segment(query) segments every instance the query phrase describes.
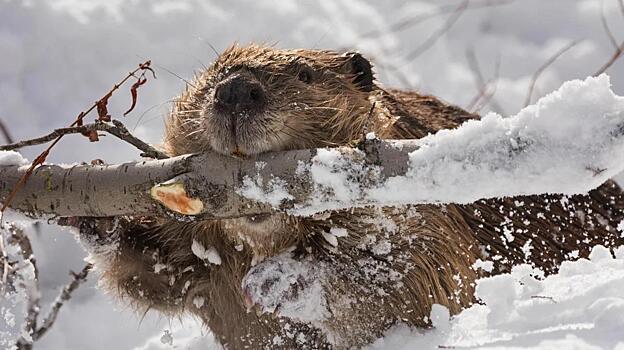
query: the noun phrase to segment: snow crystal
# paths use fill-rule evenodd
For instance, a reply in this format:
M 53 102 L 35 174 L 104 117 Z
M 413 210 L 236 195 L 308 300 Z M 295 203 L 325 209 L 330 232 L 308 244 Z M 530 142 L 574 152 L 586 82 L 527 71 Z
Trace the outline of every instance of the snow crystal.
M 348 236 L 348 232 L 345 228 L 333 227 L 330 229 L 330 233 L 335 236 L 338 237 L 346 237 Z
M 154 272 L 157 274 L 164 269 L 168 268 L 167 267 L 165 264 L 159 263 L 155 263 L 153 267 L 154 267 Z
M 213 247 L 209 247 L 206 251 L 206 257 L 209 262 L 216 265 L 221 265 L 222 261 L 220 256 L 217 250 Z
M 163 345 L 164 344 L 172 346 L 173 344 L 173 337 L 170 331 L 168 330 L 164 330 L 164 334 L 161 336 L 160 341 Z
M 268 203 L 277 208 L 282 202 L 282 201 L 294 198 L 288 191 L 286 188 L 286 182 L 280 179 L 275 177 L 269 180 L 268 185 L 268 190 L 263 190 L 263 185 L 264 181 L 260 175 L 257 175 L 253 181 L 248 175 L 243 180 L 243 186 L 236 192 L 239 194 L 247 198 L 262 202 Z
M 392 243 L 387 240 L 382 240 L 373 246 L 371 249 L 372 252 L 377 255 L 386 255 L 390 253 L 392 248 Z
M 336 236 L 331 233 L 327 232 L 322 232 L 322 235 L 325 240 L 331 245 L 335 247 L 339 246 L 338 245 L 338 241 Z
M 203 244 L 194 239 L 193 240 L 191 247 L 192 252 L 199 258 L 207 261 L 213 264 L 218 265 L 222 263 L 220 256 L 218 252 L 213 246 L 205 247 L 204 248 Z
M 284 341 L 281 336 L 277 335 L 272 339 L 273 344 L 277 346 L 280 346 L 284 344 Z
M 199 309 L 202 308 L 205 302 L 205 298 L 203 297 L 197 296 L 193 298 L 193 303 L 195 307 Z
M 494 263 L 491 261 L 484 261 L 478 258 L 472 266 L 473 269 L 476 270 L 481 269 L 487 272 L 492 272 L 494 267 Z
M 334 170 L 337 168 L 349 162 L 336 149 L 319 149 L 315 157 L 310 168 L 310 173 L 315 184 L 324 190 L 331 189 L 336 199 L 343 202 L 349 202 L 357 191 L 357 184 L 350 181 L 347 173 Z
M 373 132 L 368 132 L 365 137 L 366 137 L 366 140 L 373 140 L 377 138 L 376 134 Z
M 523 252 L 525 259 L 529 259 L 531 255 L 531 251 L 533 248 L 531 239 L 530 239 L 525 242 L 525 243 L 521 248 Z

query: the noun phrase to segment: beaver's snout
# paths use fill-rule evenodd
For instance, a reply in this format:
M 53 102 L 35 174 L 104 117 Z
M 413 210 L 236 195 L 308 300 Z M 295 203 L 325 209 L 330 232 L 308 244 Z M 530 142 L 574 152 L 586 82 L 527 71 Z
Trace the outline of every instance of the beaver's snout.
M 220 112 L 226 114 L 234 114 L 243 113 L 249 115 L 257 114 L 263 111 L 266 106 L 266 95 L 260 82 L 253 78 L 238 74 L 225 79 L 216 85 L 215 92 L 215 108 Z

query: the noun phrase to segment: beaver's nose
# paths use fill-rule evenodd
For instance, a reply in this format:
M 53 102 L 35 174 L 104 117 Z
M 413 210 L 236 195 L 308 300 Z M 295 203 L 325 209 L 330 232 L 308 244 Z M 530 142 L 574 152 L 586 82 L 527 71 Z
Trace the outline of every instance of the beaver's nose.
M 249 113 L 259 113 L 264 109 L 266 102 L 266 97 L 262 85 L 255 79 L 240 75 L 235 75 L 217 84 L 215 91 L 215 106 L 223 112 L 232 113 L 240 112 Z

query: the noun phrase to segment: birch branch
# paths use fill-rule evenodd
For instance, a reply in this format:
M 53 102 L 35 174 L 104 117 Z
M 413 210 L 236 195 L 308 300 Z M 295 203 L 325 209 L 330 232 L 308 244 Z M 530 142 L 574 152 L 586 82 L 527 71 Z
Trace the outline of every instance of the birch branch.
M 241 159 L 210 153 L 183 156 L 161 160 L 153 160 L 111 165 L 43 165 L 36 169 L 22 189 L 13 199 L 12 208 L 37 217 L 47 215 L 96 217 L 126 215 L 170 216 L 175 213 L 197 216 L 201 218 L 222 218 L 264 214 L 277 210 L 284 211 L 294 209 L 298 206 L 309 201 L 314 194 L 314 184 L 309 170 L 301 170 L 307 165 L 309 169 L 314 163 L 318 153 L 336 152 L 344 157 L 344 170 L 348 172 L 350 167 L 360 165 L 360 175 L 383 166 L 382 177 L 405 174 L 408 167 L 408 152 L 417 149 L 415 141 L 404 140 L 397 143 L 389 141 L 369 141 L 365 146 L 366 152 L 347 147 L 330 150 L 299 150 L 264 154 L 252 159 Z M 4 200 L 27 167 L 3 166 L 0 170 L 0 197 Z M 281 184 L 287 184 L 288 194 L 278 198 Z M 381 181 L 381 177 L 376 180 L 371 179 L 370 186 Z M 266 195 L 268 202 L 257 201 Z
M 279 211 L 297 215 L 310 215 L 323 211 L 371 205 L 382 206 L 441 203 L 470 203 L 483 198 L 551 193 L 580 194 L 595 188 L 624 169 L 624 99 L 611 91 L 608 75 L 568 82 L 559 89 L 513 117 L 505 118 L 493 113 L 478 121 L 471 121 L 454 130 L 446 130 L 419 140 L 365 140 L 358 148 L 344 147 L 329 149 L 296 150 L 263 154 L 251 159 L 242 159 L 210 153 L 112 165 L 39 166 L 11 204 L 12 208 L 36 216 L 86 216 L 90 217 L 137 215 L 184 218 L 187 214 L 202 219 L 226 218 L 265 214 Z M 5 199 L 27 167 L 0 166 L 0 198 Z
M 0 145 L 0 151 L 9 150 L 14 150 L 29 146 L 40 145 L 54 140 L 60 137 L 71 134 L 87 134 L 93 131 L 104 131 L 134 146 L 143 152 L 140 156 L 159 159 L 169 158 L 164 154 L 131 134 L 122 122 L 112 119 L 111 124 L 100 121 L 94 123 L 71 127 L 57 129 L 46 135 L 36 138 L 17 142 L 4 145 Z

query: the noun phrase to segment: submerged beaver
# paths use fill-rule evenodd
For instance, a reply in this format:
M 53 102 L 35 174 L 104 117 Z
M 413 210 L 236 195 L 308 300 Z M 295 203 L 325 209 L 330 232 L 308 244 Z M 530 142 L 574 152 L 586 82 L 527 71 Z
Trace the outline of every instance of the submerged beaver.
M 398 322 L 426 328 L 432 304 L 445 305 L 453 315 L 474 302 L 475 280 L 488 273 L 472 267 L 478 259 L 494 261 L 493 273 L 507 272 L 515 264 L 527 262 L 551 274 L 564 259 L 585 257 L 596 243 L 611 247 L 624 243 L 616 227 L 623 217 L 624 200 L 619 187 L 611 181 L 585 196 L 530 196 L 480 201 L 470 205 L 421 205 L 397 208 L 362 208 L 338 211 L 312 217 L 291 217 L 284 214 L 197 222 L 181 222 L 147 218 L 117 218 L 113 230 L 110 221 L 82 221 L 81 236 L 91 250 L 104 285 L 143 309 L 155 309 L 173 316 L 187 311 L 199 317 L 227 349 L 289 348 L 352 348 L 368 344 Z M 263 46 L 229 47 L 212 66 L 198 76 L 178 100 L 167 122 L 164 146 L 169 155 L 214 151 L 237 157 L 252 157 L 261 152 L 343 145 L 360 138 L 367 129 L 382 138 L 418 138 L 445 128 L 452 128 L 478 116 L 420 93 L 383 89 L 374 80 L 371 64 L 361 54 L 314 50 L 280 50 Z

